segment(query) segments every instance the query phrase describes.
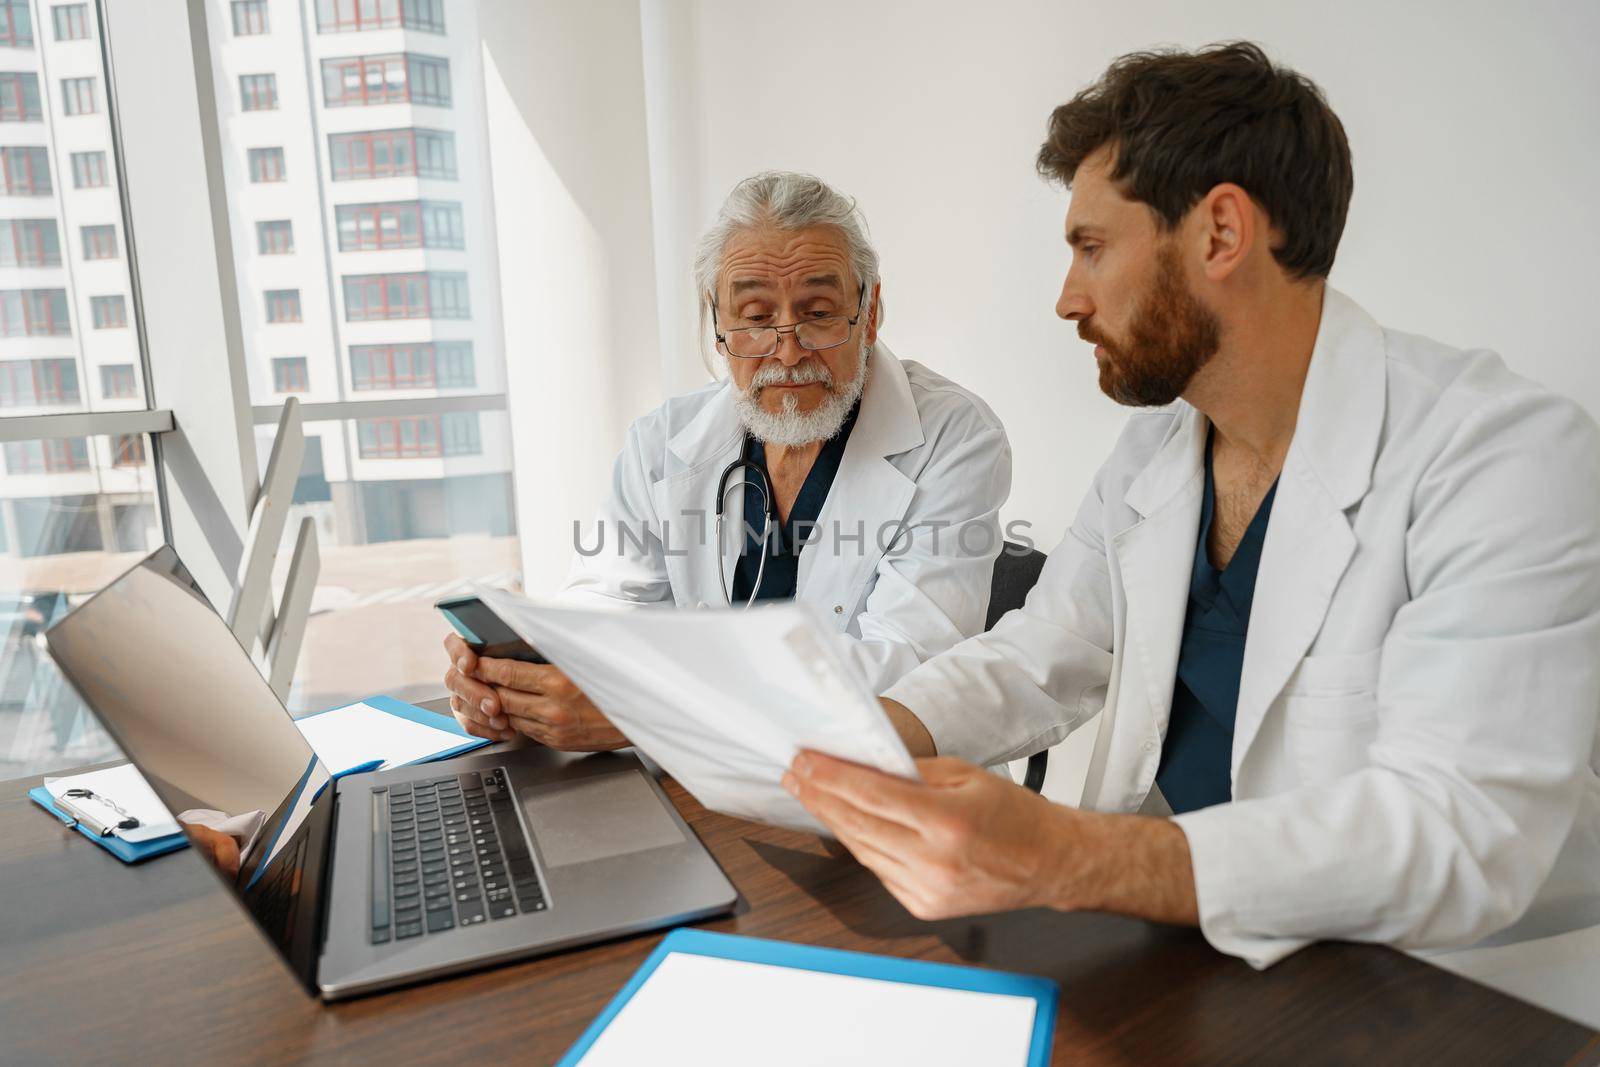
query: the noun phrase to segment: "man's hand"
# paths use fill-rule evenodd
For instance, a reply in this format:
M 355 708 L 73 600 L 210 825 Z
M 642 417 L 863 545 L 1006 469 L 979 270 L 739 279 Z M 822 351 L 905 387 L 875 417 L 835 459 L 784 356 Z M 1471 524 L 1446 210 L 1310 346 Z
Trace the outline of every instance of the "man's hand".
M 191 842 L 214 866 L 229 876 L 237 876 L 240 864 L 240 854 L 237 841 L 228 834 L 197 823 L 180 823 L 188 834 Z
M 603 751 L 626 747 L 631 743 L 559 668 L 550 665 L 530 664 L 515 660 L 475 657 L 458 635 L 452 634 L 444 642 L 455 664 L 446 675 L 446 686 L 452 692 L 451 709 L 468 733 L 503 741 L 519 733 L 549 746 L 566 751 Z
M 1197 923 L 1193 879 L 1186 838 L 1169 820 L 1094 814 L 1058 805 L 969 763 L 950 758 L 919 759 L 920 783 L 809 751 L 796 758 L 783 783 L 858 858 L 914 916 L 927 920 L 1030 907 L 1114 911 L 1167 922 Z

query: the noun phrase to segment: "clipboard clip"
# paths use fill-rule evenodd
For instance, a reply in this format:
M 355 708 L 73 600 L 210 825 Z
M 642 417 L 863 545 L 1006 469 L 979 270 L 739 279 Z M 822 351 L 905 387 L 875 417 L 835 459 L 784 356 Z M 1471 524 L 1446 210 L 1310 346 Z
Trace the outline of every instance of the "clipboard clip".
M 101 837 L 111 836 L 117 830 L 132 830 L 141 827 L 141 822 L 108 798 L 86 788 L 77 787 L 66 790 L 56 801 L 72 819 L 72 826 L 82 826 Z M 83 802 L 89 802 L 108 810 L 115 818 L 102 818 L 89 811 Z

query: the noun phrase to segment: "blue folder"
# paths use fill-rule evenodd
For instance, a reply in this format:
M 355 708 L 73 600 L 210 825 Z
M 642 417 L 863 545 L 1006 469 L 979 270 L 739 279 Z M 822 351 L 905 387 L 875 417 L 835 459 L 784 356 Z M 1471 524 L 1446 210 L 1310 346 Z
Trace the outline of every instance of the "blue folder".
M 28 791 L 29 798 L 64 823 L 77 829 L 82 835 L 106 849 L 125 863 L 135 863 L 178 850 L 188 845 L 188 836 L 180 832 L 138 843 L 130 843 L 114 835 L 101 836 L 78 824 L 55 804 L 47 790 L 41 786 Z M 423 763 L 446 759 L 488 745 L 490 741 L 466 733 L 452 716 L 440 715 L 387 696 L 379 695 L 360 701 L 389 714 L 459 736 L 463 742 L 412 762 Z M 331 780 L 352 773 L 376 769 L 381 760 L 351 768 L 330 769 Z
M 130 843 L 114 835 L 101 836 L 80 824 L 57 806 L 45 787 L 39 786 L 28 791 L 29 798 L 68 826 L 75 827 L 82 835 L 109 851 L 124 863 L 132 864 L 180 849 L 189 845 L 185 833 L 179 832 L 137 843 Z
M 453 716 L 436 713 L 404 702 L 392 697 L 379 695 L 365 698 L 352 704 L 362 703 L 392 715 L 459 736 L 461 743 L 406 764 L 411 765 L 447 759 L 489 745 L 491 741 L 467 733 Z M 299 722 L 328 712 L 340 710 L 351 705 L 343 705 L 303 716 Z M 355 768 L 328 768 L 337 778 L 352 772 Z
M 911 984 L 1032 998 L 1036 1003 L 1028 1067 L 1045 1067 L 1049 1059 L 1053 1038 L 1059 989 L 1051 979 L 963 966 L 891 957 L 683 928 L 668 935 L 559 1062 L 558 1067 L 576 1067 L 603 1032 L 669 953 L 683 953 Z

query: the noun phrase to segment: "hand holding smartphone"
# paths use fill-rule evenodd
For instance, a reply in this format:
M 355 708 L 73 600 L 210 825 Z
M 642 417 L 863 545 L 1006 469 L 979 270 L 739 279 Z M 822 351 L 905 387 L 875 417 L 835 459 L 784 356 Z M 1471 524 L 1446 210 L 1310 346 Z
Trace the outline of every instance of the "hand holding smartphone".
M 435 606 L 476 655 L 482 657 L 512 659 L 535 664 L 545 664 L 549 661 L 519 637 L 511 627 L 502 620 L 475 595 L 443 598 Z

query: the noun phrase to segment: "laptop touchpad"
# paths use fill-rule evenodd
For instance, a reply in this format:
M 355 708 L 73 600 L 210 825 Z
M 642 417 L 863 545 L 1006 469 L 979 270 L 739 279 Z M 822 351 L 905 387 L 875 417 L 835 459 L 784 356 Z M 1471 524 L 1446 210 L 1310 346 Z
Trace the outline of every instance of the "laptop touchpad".
M 686 838 L 640 771 L 635 770 L 525 788 L 520 793 L 533 835 L 549 867 L 560 867 L 682 843 Z

